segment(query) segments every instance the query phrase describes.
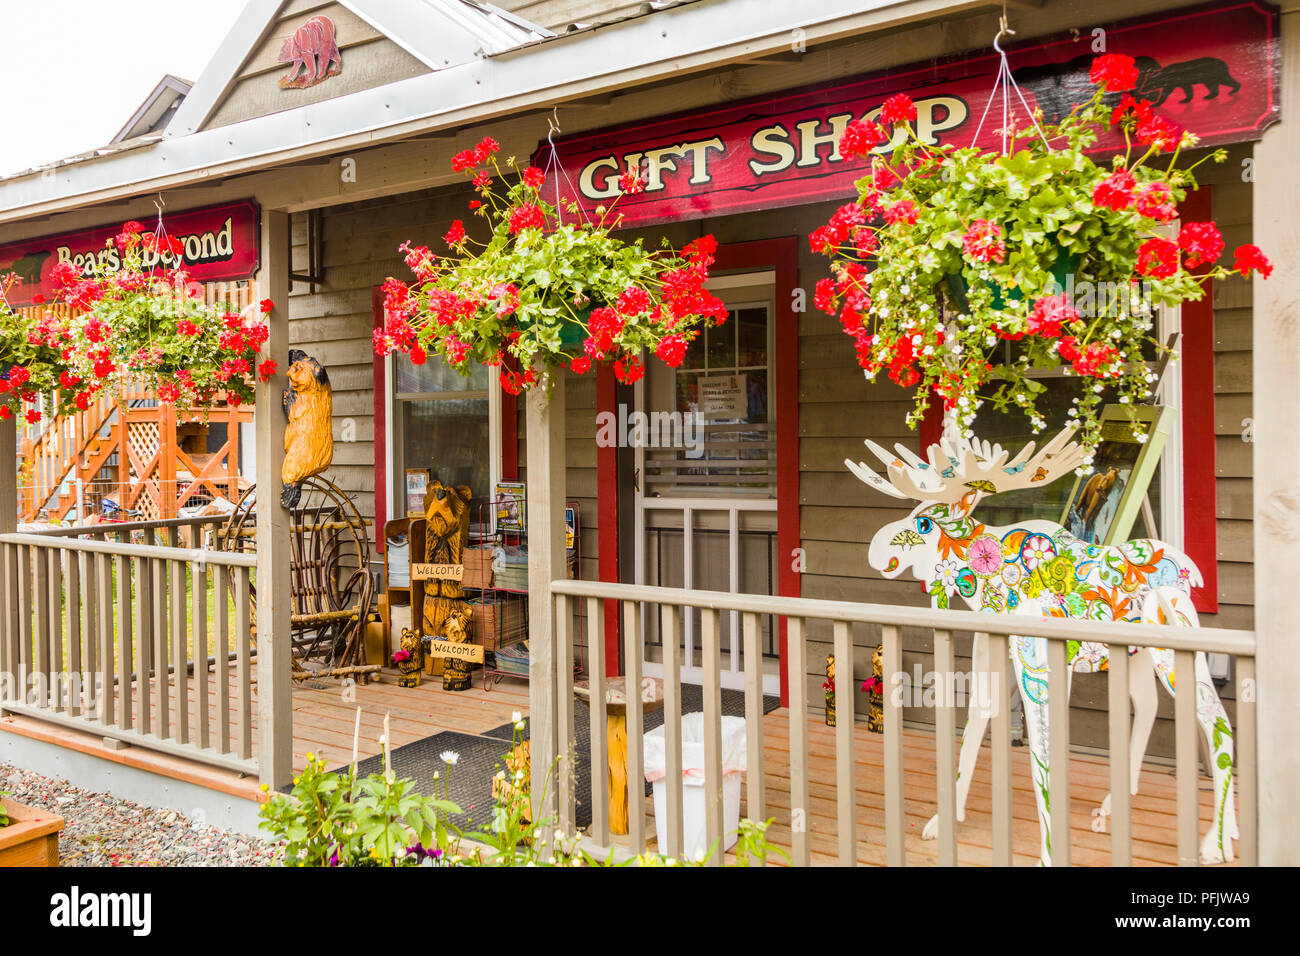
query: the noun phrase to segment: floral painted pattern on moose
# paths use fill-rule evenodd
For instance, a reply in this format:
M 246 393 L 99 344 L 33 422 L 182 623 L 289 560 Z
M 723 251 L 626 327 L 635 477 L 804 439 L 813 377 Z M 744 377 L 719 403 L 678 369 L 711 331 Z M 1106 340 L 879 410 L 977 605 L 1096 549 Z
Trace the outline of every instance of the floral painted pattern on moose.
M 947 609 L 956 598 L 978 612 L 1037 615 L 1104 622 L 1135 622 L 1198 626 L 1190 594 L 1203 581 L 1194 563 L 1176 548 L 1150 538 L 1113 545 L 1088 545 L 1054 522 L 1033 519 L 1008 527 L 987 526 L 972 515 L 978 503 L 990 495 L 1042 486 L 1082 465 L 1083 451 L 1066 428 L 1035 454 L 1032 442 L 1015 456 L 988 442 L 946 439 L 928 449 L 927 462 L 899 444 L 893 453 L 868 440 L 865 444 L 885 464 L 887 479 L 863 463 L 845 462 L 862 482 L 893 497 L 919 501 L 908 517 L 880 528 L 869 546 L 869 564 L 891 579 L 909 570 L 925 584 L 935 607 Z M 1203 653 L 1195 657 L 1197 717 L 1209 745 L 1215 792 L 1214 823 L 1201 844 L 1201 862 L 1222 862 L 1233 858 L 1232 840 L 1237 834 L 1232 790 L 1233 746 L 1227 715 L 1215 691 Z M 1015 637 L 1010 642 L 1016 685 L 1024 702 L 1041 833 L 1040 863 L 1050 866 L 1049 833 L 1047 652 L 1045 638 Z M 1132 652 L 1129 693 L 1133 701 L 1131 791 L 1137 793 L 1140 767 L 1156 712 L 1156 679 L 1171 695 L 1175 692 L 1172 650 L 1143 647 Z M 997 700 L 973 700 L 963 734 L 957 786 L 957 821 L 964 821 L 966 799 L 978 752 Z M 1071 642 L 1066 647 L 1070 673 L 1107 670 L 1108 650 L 1104 642 Z M 977 633 L 971 654 L 976 673 L 989 670 L 987 639 Z M 937 815 L 922 834 L 932 840 L 938 833 Z M 1102 818 L 1109 814 L 1109 795 L 1093 815 Z

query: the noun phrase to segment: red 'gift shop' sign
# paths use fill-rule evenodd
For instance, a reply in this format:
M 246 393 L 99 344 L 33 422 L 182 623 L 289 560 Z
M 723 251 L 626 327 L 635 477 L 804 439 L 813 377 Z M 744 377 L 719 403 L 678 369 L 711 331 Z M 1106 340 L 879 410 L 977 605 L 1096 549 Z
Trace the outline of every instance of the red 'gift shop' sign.
M 182 249 L 180 255 L 144 253 L 157 259 L 145 262 L 145 267 L 184 268 L 191 279 L 199 282 L 249 279 L 259 266 L 259 207 L 251 201 L 240 202 L 171 214 L 164 221 L 167 235 L 180 241 Z M 0 274 L 14 272 L 20 281 L 9 290 L 9 304 L 18 308 L 54 298 L 55 290 L 47 280 L 51 271 L 59 262 L 70 262 L 86 276 L 97 268 L 114 270 L 120 262 L 118 250 L 106 246 L 106 240 L 121 231 L 121 221 L 71 233 L 14 242 L 0 246 Z
M 849 197 L 869 161 L 839 154 L 838 139 L 848 123 L 857 118 L 874 119 L 886 98 L 903 91 L 917 102 L 916 134 L 926 142 L 999 148 L 1002 102 L 1000 94 L 981 126 L 999 65 L 996 52 L 934 61 L 642 123 L 561 139 L 555 147 L 562 174 L 553 174 L 543 189 L 543 199 L 571 198 L 590 210 L 619 196 L 618 178 L 625 171 L 637 171 L 646 183 L 646 191 L 617 200 L 624 227 L 736 213 Z M 1228 2 L 1170 12 L 1025 43 L 1009 50 L 1009 64 L 1027 102 L 1053 123 L 1094 93 L 1087 71 L 1098 52 L 1133 56 L 1140 74 L 1136 94 L 1153 102 L 1159 114 L 1196 134 L 1203 146 L 1254 140 L 1279 117 L 1277 81 L 1279 66 L 1277 9 L 1257 2 Z M 1015 119 L 1022 130 L 1031 123 L 1021 108 Z M 894 145 L 889 141 L 875 150 L 886 157 Z M 541 166 L 546 158 L 544 144 L 537 155 Z

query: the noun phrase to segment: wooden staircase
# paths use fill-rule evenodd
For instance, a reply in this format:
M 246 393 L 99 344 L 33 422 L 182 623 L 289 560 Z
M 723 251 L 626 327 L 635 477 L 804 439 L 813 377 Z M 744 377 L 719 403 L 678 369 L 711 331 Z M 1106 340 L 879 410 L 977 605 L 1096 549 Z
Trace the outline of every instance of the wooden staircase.
M 119 507 L 138 512 L 149 520 L 175 517 L 180 508 L 221 496 L 235 502 L 244 487 L 239 472 L 239 425 L 253 421 L 253 408 L 218 406 L 206 412 L 163 405 L 141 387 L 133 384 L 118 395 L 99 393 L 86 410 L 45 420 L 37 427 L 23 426 L 19 465 L 19 521 L 27 523 L 45 519 L 60 524 L 77 506 L 77 487 L 80 482 L 85 517 L 98 511 L 103 498 L 111 496 Z M 239 310 L 258 297 L 255 283 L 210 283 L 205 297 L 209 303 L 224 302 Z M 226 440 L 214 451 L 185 448 L 205 439 L 211 424 L 225 424 Z M 66 310 L 66 306 L 36 307 L 39 311 Z

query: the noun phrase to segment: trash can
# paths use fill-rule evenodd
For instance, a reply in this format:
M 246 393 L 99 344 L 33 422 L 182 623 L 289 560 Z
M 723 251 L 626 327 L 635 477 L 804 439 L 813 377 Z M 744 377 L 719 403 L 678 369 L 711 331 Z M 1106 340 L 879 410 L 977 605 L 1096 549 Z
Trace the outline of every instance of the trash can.
M 690 859 L 710 850 L 706 825 L 706 808 L 708 800 L 717 796 L 706 792 L 705 777 L 704 716 L 701 712 L 683 715 L 681 723 L 683 794 L 683 856 Z M 724 852 L 736 843 L 740 812 L 741 774 L 746 770 L 746 730 L 744 718 L 725 716 L 721 719 L 723 841 L 719 852 Z M 655 818 L 659 851 L 664 852 L 667 845 L 666 768 L 666 729 L 661 726 L 644 734 L 644 762 L 646 779 L 653 784 Z

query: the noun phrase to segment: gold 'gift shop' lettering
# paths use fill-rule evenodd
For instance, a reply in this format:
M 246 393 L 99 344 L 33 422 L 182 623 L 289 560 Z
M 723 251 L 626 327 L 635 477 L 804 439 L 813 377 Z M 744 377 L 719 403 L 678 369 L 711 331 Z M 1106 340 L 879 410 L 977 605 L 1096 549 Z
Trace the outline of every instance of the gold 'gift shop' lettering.
M 587 162 L 579 173 L 578 186 L 584 198 L 597 201 L 616 198 L 621 191 L 617 180 L 624 171 L 639 173 L 646 181 L 645 193 L 653 193 L 667 189 L 666 175 L 689 173 L 688 184 L 695 187 L 711 183 L 710 160 L 727 152 L 727 145 L 719 136 L 679 143 L 617 155 L 606 155 Z M 806 118 L 788 123 L 778 121 L 753 132 L 748 145 L 753 155 L 746 163 L 756 179 L 793 168 L 804 169 L 845 161 L 838 146 L 842 134 L 856 114 L 848 112 Z M 969 116 L 968 106 L 957 96 L 944 95 L 917 99 L 916 136 L 929 146 L 939 142 L 937 134 L 961 126 Z M 884 156 L 901 144 L 906 131 L 896 129 L 893 138 L 872 150 Z M 879 106 L 860 116 L 863 120 L 874 121 L 880 113 Z

